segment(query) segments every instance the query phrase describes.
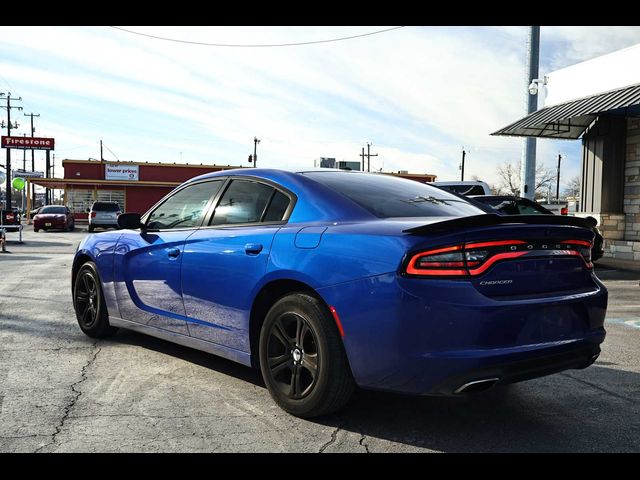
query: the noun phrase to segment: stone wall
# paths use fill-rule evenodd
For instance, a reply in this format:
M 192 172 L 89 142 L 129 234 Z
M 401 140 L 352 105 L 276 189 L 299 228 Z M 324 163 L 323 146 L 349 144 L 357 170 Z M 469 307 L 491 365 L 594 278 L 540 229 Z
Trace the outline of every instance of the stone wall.
M 625 219 L 624 240 L 631 241 L 640 241 L 640 118 L 627 118 L 626 158 L 624 176 L 624 209 Z

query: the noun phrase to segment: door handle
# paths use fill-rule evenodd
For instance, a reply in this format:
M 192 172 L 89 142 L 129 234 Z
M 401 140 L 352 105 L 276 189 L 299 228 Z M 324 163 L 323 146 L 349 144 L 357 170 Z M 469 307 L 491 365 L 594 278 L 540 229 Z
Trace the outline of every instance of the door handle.
M 180 249 L 176 247 L 175 247 L 173 248 L 172 248 L 167 251 L 167 255 L 171 258 L 177 258 L 180 253 Z
M 244 249 L 245 247 L 245 253 L 251 255 L 256 255 L 260 253 L 263 248 L 262 244 L 258 243 L 246 243 Z

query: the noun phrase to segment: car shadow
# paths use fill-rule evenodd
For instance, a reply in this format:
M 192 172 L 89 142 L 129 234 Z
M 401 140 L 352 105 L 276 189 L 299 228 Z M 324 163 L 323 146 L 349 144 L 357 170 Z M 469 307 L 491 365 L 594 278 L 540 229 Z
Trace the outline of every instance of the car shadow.
M 339 413 L 306 421 L 357 434 L 361 444 L 371 452 L 386 442 L 401 443 L 412 449 L 416 448 L 449 452 L 543 452 L 640 451 L 640 397 L 640 374 L 619 369 L 615 362 L 599 362 L 585 370 L 572 370 L 522 383 L 497 387 L 484 393 L 455 397 L 422 397 L 363 390 L 357 390 L 350 402 Z M 259 371 L 213 355 L 132 331 L 121 330 L 110 341 L 135 345 L 178 358 L 248 382 L 262 388 L 266 388 Z
M 139 346 L 148 349 L 192 363 L 243 380 L 260 387 L 266 388 L 259 370 L 251 368 L 230 360 L 205 352 L 177 344 L 161 339 L 130 330 L 120 329 L 116 335 L 109 340 L 118 343 Z
M 550 376 L 516 384 L 496 387 L 489 391 L 464 397 L 415 397 L 369 391 L 359 391 L 344 410 L 325 419 L 320 419 L 319 423 L 355 433 L 360 436 L 360 444 L 367 447 L 367 451 L 377 451 L 376 447 L 384 447 L 384 441 L 404 444 L 410 447 L 447 452 L 635 452 L 640 449 L 640 428 L 638 400 L 640 396 L 640 374 L 606 367 L 597 364 L 583 371 L 571 370 Z

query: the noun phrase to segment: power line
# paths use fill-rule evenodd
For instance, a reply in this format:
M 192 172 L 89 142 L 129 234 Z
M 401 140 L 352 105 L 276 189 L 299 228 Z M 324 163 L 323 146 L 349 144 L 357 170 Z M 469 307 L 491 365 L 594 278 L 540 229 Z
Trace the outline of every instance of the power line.
M 120 161 L 118 157 L 117 156 L 104 142 L 101 142 L 104 147 L 119 161 Z
M 334 42 L 353 39 L 387 32 L 403 28 L 406 26 L 399 26 L 352 36 L 343 37 L 323 40 L 293 43 L 273 44 L 221 44 L 200 42 L 177 39 L 170 38 L 147 34 L 126 29 L 114 26 L 109 26 L 111 28 L 123 31 L 129 33 L 155 39 L 181 43 L 205 46 L 224 47 L 249 47 L 253 48 L 272 47 L 281 47 L 296 46 L 316 44 Z

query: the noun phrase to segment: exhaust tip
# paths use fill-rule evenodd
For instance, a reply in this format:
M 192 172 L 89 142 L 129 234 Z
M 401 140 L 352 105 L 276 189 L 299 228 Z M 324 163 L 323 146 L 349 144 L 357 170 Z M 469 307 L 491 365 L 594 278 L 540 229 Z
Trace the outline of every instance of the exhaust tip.
M 471 393 L 476 393 L 488 390 L 496 384 L 500 379 L 498 378 L 490 378 L 468 382 L 462 385 L 454 391 L 454 394 Z

